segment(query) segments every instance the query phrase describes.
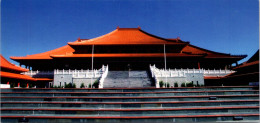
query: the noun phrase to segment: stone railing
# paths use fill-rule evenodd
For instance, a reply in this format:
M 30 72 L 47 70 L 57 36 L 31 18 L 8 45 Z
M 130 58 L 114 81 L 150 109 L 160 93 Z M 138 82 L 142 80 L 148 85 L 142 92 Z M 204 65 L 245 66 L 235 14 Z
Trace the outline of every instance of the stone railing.
M 152 77 L 156 76 L 157 77 L 185 77 L 185 74 L 188 73 L 203 73 L 204 76 L 224 76 L 231 73 L 233 73 L 236 71 L 228 70 L 217 70 L 213 69 L 215 70 L 198 69 L 165 69 L 167 70 L 163 69 L 159 69 L 155 67 L 155 65 L 151 66 L 150 65 L 150 69 L 152 70 Z
M 219 77 L 227 75 L 231 73 L 233 73 L 236 71 L 228 70 L 217 70 L 213 69 L 215 70 L 197 69 L 165 69 L 167 70 L 163 69 L 159 69 L 155 67 L 155 65 L 150 66 L 150 70 L 153 78 L 155 79 L 157 89 L 159 86 L 159 82 L 158 77 L 167 77 L 165 78 L 170 77 L 168 78 L 175 77 L 186 77 L 187 73 L 202 73 L 204 77 L 206 76 L 210 76 Z
M 107 77 L 108 71 L 108 66 L 109 65 L 105 66 L 105 69 L 99 81 L 99 88 L 103 88 L 103 84 L 106 77 Z M 103 68 L 103 67 L 102 66 L 102 68 Z
M 151 74 L 153 79 L 154 79 L 156 88 L 160 88 L 159 83 L 159 79 L 158 81 L 157 77 L 158 73 L 157 75 L 156 71 L 160 70 L 154 66 L 156 65 L 151 66 L 150 64 L 150 68 L 149 66 Z
M 0 88 L 10 88 L 10 84 L 0 84 Z
M 69 70 L 71 69 L 67 70 L 54 70 L 54 74 L 56 75 L 60 74 L 58 75 L 72 75 L 73 78 L 100 78 L 107 68 L 108 67 L 103 65 L 101 69 L 95 70 L 97 69 L 91 70 Z
M 40 71 L 36 70 L 38 71 L 32 71 L 24 72 L 21 74 L 27 75 L 32 77 L 33 76 L 37 75 L 41 76 L 52 75 L 53 77 L 54 73 L 53 71 Z

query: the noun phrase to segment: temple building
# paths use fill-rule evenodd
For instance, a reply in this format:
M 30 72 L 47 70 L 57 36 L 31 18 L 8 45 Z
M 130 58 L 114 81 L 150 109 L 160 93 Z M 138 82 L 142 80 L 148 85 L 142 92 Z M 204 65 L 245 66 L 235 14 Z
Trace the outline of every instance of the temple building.
M 52 80 L 53 79 L 45 78 L 33 78 L 30 76 L 22 74 L 24 72 L 28 72 L 29 70 L 15 65 L 6 60 L 1 54 L 0 57 L 0 61 L 1 71 L 0 75 L 1 79 L 1 86 L 0 88 L 10 88 L 10 86 L 13 87 L 26 87 L 28 88 L 30 84 L 30 87 L 35 87 L 36 84 L 39 87 L 45 87 L 45 82 L 51 82 Z
M 75 83 L 78 88 L 81 83 L 91 86 L 94 82 L 94 78 L 103 82 L 99 82 L 99 88 L 108 87 L 159 87 L 159 81 L 164 81 L 172 86 L 176 83 L 187 82 L 191 82 L 198 85 L 204 85 L 204 78 L 211 77 L 221 77 L 234 72 L 230 70 L 232 66 L 231 65 L 246 57 L 246 55 L 234 55 L 212 51 L 192 45 L 187 41 L 183 41 L 179 38 L 164 38 L 150 34 L 138 28 L 121 28 L 117 27 L 114 31 L 99 37 L 91 39 L 82 39 L 78 38 L 75 42 L 68 42 L 68 44 L 64 46 L 47 52 L 19 57 L 9 57 L 35 72 L 27 72 L 26 75 L 30 75 L 32 77 L 41 77 L 53 79 L 53 83 L 49 83 L 49 87 L 53 85 L 58 86 L 64 86 L 68 83 Z M 176 69 L 174 70 L 168 70 L 166 69 Z M 171 80 L 170 84 L 168 80 Z
M 70 42 L 65 46 L 49 51 L 42 53 L 20 57 L 9 57 L 12 59 L 33 70 L 43 70 L 66 69 L 91 69 L 92 55 L 94 59 L 94 68 L 98 69 L 102 67 L 102 65 L 109 65 L 110 70 L 128 70 L 129 68 L 132 70 L 141 70 L 148 69 L 150 64 L 155 64 L 159 67 L 164 67 L 164 56 L 166 56 L 167 68 L 191 68 L 220 69 L 218 68 L 225 69 L 230 68 L 232 64 L 246 57 L 246 55 L 233 55 L 222 53 L 212 51 L 195 46 L 186 41 L 182 41 L 180 38 L 168 39 L 156 36 L 148 33 L 140 29 L 140 27 L 136 28 L 119 28 L 109 33 L 99 37 L 91 39 L 79 39 L 73 42 Z
M 244 62 L 241 64 L 231 69 L 237 72 L 229 74 L 223 77 L 206 77 L 205 80 L 208 85 L 213 85 L 210 83 L 214 83 L 214 85 L 219 85 L 223 84 L 228 85 L 257 85 L 258 87 L 259 81 L 259 49 L 248 61 Z

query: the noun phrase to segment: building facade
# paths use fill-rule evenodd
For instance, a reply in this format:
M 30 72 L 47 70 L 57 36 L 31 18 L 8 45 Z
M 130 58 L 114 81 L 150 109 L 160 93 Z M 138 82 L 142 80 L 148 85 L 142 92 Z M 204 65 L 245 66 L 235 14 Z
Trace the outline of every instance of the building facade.
M 192 45 L 187 41 L 183 41 L 179 38 L 173 38 L 169 39 L 156 36 L 143 31 L 140 27 L 136 28 L 121 28 L 117 27 L 114 31 L 99 37 L 91 39 L 82 39 L 78 38 L 75 42 L 68 42 L 68 44 L 64 46 L 47 52 L 19 57 L 9 57 L 12 59 L 20 63 L 20 65 L 24 65 L 34 71 L 48 71 L 50 80 L 54 78 L 54 85 L 65 85 L 65 83 L 76 83 L 85 82 L 85 85 L 94 82 L 87 77 L 76 77 L 77 73 L 65 75 L 61 75 L 54 72 L 57 71 L 67 71 L 74 70 L 79 73 L 82 70 L 97 70 L 103 68 L 104 65 L 109 66 L 109 71 L 149 71 L 151 65 L 156 65 L 157 68 L 162 69 L 194 69 L 198 70 L 202 69 L 221 70 L 227 70 L 231 68 L 231 65 L 246 57 L 246 55 L 234 55 L 212 51 Z M 198 73 L 187 73 L 185 79 L 180 77 L 178 80 L 186 82 L 190 80 L 204 85 L 204 74 Z M 177 78 L 175 77 L 173 81 L 177 81 Z M 139 80 L 143 82 L 143 79 Z

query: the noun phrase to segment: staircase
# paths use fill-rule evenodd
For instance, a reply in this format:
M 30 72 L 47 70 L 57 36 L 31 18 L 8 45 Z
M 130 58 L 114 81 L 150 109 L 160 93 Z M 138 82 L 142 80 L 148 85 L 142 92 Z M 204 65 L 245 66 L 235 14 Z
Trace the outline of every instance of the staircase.
M 104 88 L 137 88 L 152 87 L 152 85 L 151 76 L 150 78 L 147 71 L 113 71 L 109 71 L 107 76 L 104 82 Z
M 59 122 L 137 122 L 201 122 L 232 121 L 255 122 L 259 121 L 259 92 L 258 87 L 250 86 L 230 86 L 218 87 L 190 87 L 168 88 L 147 88 L 143 89 L 139 88 L 128 88 L 120 89 L 116 88 L 104 89 L 50 89 L 46 88 L 40 89 L 22 89 L 18 88 L 12 89 L 1 89 L 1 118 L 2 122 L 42 122 L 46 123 Z

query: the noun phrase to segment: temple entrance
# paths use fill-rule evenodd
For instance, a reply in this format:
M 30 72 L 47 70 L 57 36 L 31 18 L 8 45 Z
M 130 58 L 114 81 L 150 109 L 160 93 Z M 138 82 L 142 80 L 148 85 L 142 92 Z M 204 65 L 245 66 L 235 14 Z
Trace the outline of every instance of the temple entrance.
M 104 82 L 103 87 L 104 88 L 136 88 L 153 87 L 154 85 L 152 79 L 150 76 L 148 71 L 138 71 L 134 70 L 136 71 L 109 71 L 107 76 Z
M 108 64 L 109 66 L 109 70 L 112 71 L 126 71 L 141 70 L 149 70 L 149 64 L 142 64 L 144 65 L 138 64 L 127 63 L 125 64 Z

